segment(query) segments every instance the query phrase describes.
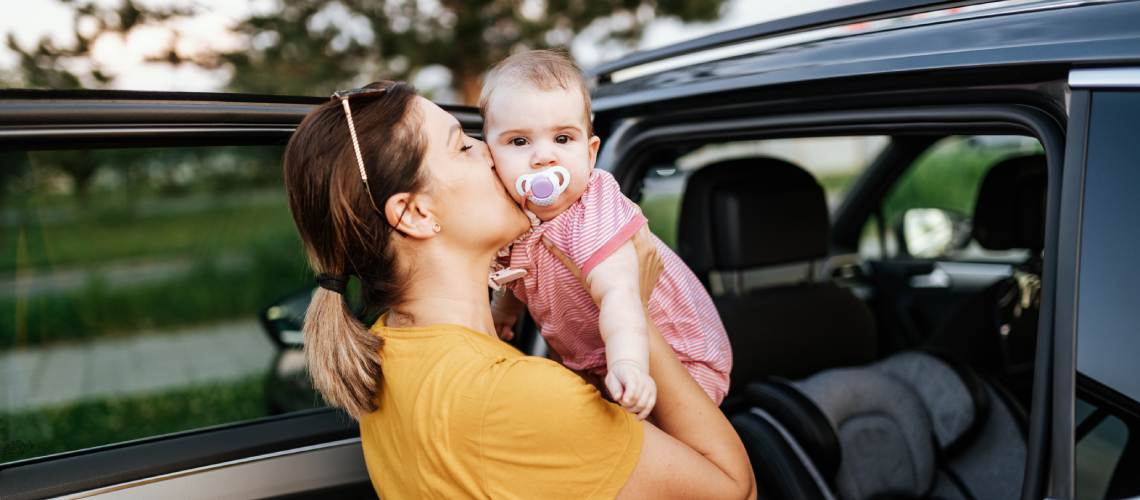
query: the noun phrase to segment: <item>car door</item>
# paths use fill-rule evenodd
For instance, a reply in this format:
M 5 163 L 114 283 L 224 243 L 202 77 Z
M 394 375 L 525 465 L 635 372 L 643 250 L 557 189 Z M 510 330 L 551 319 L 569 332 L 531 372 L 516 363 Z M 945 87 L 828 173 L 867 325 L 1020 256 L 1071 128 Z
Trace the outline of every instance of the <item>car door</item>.
M 362 460 L 357 427 L 344 413 L 328 409 L 307 385 L 303 355 L 280 322 L 288 319 L 290 306 L 302 311 L 313 283 L 286 205 L 280 174 L 281 152 L 294 127 L 322 99 L 173 93 L 0 91 L 0 223 L 0 371 L 3 382 L 0 406 L 0 499 L 66 496 L 141 497 L 376 497 Z M 480 129 L 479 115 L 471 108 L 447 107 L 471 134 Z M 300 305 L 286 299 L 305 297 Z
M 1140 68 L 1134 67 L 1073 69 L 1069 79 L 1072 90 L 1065 192 L 1062 216 L 1057 307 L 1056 369 L 1053 375 L 1052 470 L 1052 496 L 1060 498 L 1096 499 L 1140 496 L 1140 482 L 1135 473 L 1140 467 L 1140 373 L 1136 362 L 1140 354 L 1140 320 L 1136 303 L 1140 293 L 1140 271 L 1135 264 L 1135 247 L 1140 244 L 1140 202 L 1135 194 L 1140 178 L 1136 163 L 1138 138 L 1135 124 L 1140 118 Z

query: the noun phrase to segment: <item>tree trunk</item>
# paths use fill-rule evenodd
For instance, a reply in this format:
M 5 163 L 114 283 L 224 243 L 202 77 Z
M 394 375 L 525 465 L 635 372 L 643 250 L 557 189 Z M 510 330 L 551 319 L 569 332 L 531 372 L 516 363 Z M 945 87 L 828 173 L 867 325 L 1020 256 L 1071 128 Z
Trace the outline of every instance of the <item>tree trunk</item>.
M 481 89 L 481 79 L 479 73 L 456 72 L 454 77 L 457 84 L 457 89 L 464 105 L 477 106 Z

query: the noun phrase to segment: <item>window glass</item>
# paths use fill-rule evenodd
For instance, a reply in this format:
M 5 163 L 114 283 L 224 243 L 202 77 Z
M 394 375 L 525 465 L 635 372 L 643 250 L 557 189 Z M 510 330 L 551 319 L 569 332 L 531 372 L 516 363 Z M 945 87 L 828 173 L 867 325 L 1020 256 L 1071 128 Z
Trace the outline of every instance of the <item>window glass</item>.
M 731 159 L 754 157 L 774 157 L 796 164 L 812 174 L 825 190 L 829 206 L 833 211 L 840 203 L 855 179 L 885 147 L 888 139 L 880 136 L 864 137 L 848 137 L 802 138 L 742 141 L 704 145 L 679 157 L 672 163 L 651 166 L 644 180 L 640 204 L 649 222 L 650 229 L 665 242 L 675 248 L 677 227 L 681 199 L 688 176 L 706 165 Z
M 1136 266 L 1135 253 L 1140 244 L 1140 197 L 1136 196 L 1140 180 L 1140 170 L 1136 161 L 1140 134 L 1134 125 L 1140 114 L 1140 93 L 1098 93 L 1094 97 L 1088 140 L 1080 259 L 1078 311 L 1078 369 L 1083 373 L 1134 400 L 1140 400 L 1140 327 L 1140 267 Z
M 1082 498 L 1118 498 L 1140 494 L 1140 484 L 1135 479 L 1135 465 L 1140 458 L 1135 432 L 1140 426 L 1132 415 L 1140 414 L 1140 364 L 1140 311 L 1137 300 L 1140 295 L 1140 269 L 1136 266 L 1135 253 L 1140 241 L 1140 199 L 1136 195 L 1140 180 L 1140 167 L 1135 160 L 1140 134 L 1134 125 L 1140 114 L 1140 93 L 1104 92 L 1093 95 L 1087 143 L 1079 265 L 1077 328 L 1077 371 L 1098 383 L 1100 392 L 1107 393 L 1127 425 L 1117 423 L 1110 417 L 1090 432 L 1085 452 L 1080 451 L 1083 441 L 1078 433 L 1076 464 L 1078 496 Z
M 981 183 L 990 168 L 1006 158 L 1044 152 L 1040 143 L 1033 138 L 1018 136 L 951 136 L 938 141 L 919 157 L 899 178 L 883 198 L 882 213 L 885 222 L 885 252 L 877 230 L 865 226 L 860 243 L 860 255 L 866 258 L 898 256 L 901 248 L 899 230 L 904 227 L 912 256 L 945 258 L 961 260 L 986 260 L 1023 261 L 1029 254 L 1023 250 L 992 251 L 982 247 L 970 237 L 971 222 Z M 878 223 L 872 217 L 867 226 Z M 924 245 L 923 241 L 935 241 L 933 245 Z
M 1075 458 L 1076 464 L 1076 498 L 1082 500 L 1097 500 L 1107 498 L 1109 486 L 1130 438 L 1129 428 L 1119 417 L 1095 411 L 1095 407 L 1085 401 L 1077 399 L 1077 428 L 1087 433 L 1076 436 Z
M 0 322 L 0 462 L 4 462 L 247 419 L 319 405 L 320 399 L 309 392 L 285 396 L 277 378 L 297 372 L 297 352 L 277 349 L 259 323 L 259 312 L 283 297 L 312 283 L 285 199 L 280 173 L 282 147 L 231 147 L 0 152 Z

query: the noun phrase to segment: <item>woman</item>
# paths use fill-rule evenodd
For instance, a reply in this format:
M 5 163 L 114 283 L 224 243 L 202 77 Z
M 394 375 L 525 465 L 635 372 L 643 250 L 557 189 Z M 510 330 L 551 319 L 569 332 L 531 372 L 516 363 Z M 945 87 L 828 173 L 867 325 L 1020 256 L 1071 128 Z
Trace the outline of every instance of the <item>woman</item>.
M 692 380 L 657 332 L 651 331 L 650 368 L 660 387 L 653 424 L 645 423 L 600 396 L 596 389 L 556 362 L 523 355 L 496 337 L 487 294 L 487 268 L 496 252 L 530 227 L 527 219 L 497 179 L 485 145 L 466 136 L 455 118 L 401 83 L 379 83 L 335 96 L 305 117 L 286 148 L 284 176 L 293 215 L 320 285 L 307 312 L 304 330 L 310 372 L 315 385 L 329 404 L 343 408 L 359 421 L 365 460 L 376 490 L 382 498 L 559 498 L 754 498 L 753 474 L 742 444 L 723 415 Z M 342 296 L 348 275 L 359 277 L 368 306 L 386 312 L 369 331 L 352 317 Z M 650 290 L 660 268 L 650 245 L 639 245 L 644 290 Z

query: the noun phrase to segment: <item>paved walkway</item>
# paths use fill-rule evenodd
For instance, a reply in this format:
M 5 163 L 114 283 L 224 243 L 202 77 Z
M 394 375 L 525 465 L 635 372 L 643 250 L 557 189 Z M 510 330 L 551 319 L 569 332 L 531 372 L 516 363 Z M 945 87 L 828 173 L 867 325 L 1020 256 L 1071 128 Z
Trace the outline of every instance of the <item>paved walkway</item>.
M 200 383 L 230 379 L 266 372 L 273 360 L 275 349 L 256 320 L 248 320 L 204 327 L 117 339 L 105 339 L 76 344 L 0 352 L 0 412 L 27 410 L 91 399 L 173 389 Z

